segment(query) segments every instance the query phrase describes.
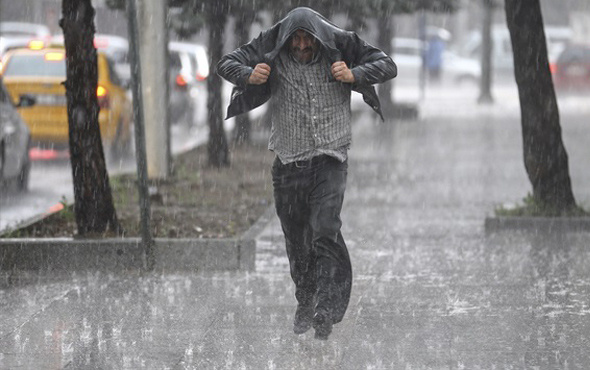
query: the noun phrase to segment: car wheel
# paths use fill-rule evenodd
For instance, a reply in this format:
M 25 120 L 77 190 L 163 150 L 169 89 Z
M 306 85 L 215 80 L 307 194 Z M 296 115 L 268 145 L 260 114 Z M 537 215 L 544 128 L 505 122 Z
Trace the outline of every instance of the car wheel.
M 28 191 L 29 187 L 30 177 L 31 165 L 30 156 L 29 158 L 30 143 L 29 143 L 23 165 L 17 179 L 17 187 L 18 191 L 24 192 Z

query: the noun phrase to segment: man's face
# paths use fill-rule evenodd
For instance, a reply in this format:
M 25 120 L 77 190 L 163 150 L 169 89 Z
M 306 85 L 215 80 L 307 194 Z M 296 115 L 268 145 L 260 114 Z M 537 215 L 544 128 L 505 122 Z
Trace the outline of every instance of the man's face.
M 314 55 L 318 48 L 318 42 L 312 35 L 305 31 L 301 30 L 297 30 L 291 38 L 291 47 L 290 49 L 292 54 L 299 62 L 303 63 L 307 63 L 311 61 Z

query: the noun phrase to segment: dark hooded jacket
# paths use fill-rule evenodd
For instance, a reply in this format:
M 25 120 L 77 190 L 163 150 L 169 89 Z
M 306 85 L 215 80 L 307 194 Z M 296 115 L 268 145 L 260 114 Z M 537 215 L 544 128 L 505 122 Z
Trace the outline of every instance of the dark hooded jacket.
M 372 84 L 383 82 L 397 76 L 397 67 L 389 56 L 359 38 L 356 33 L 341 29 L 310 8 L 294 8 L 286 17 L 262 33 L 249 43 L 224 56 L 217 65 L 217 73 L 222 77 L 235 85 L 231 97 L 231 101 L 227 111 L 227 118 L 247 112 L 265 103 L 271 97 L 270 82 L 260 85 L 251 85 L 246 83 L 255 66 L 260 63 L 267 63 L 271 68 L 272 75 L 275 61 L 280 51 L 289 41 L 291 36 L 296 30 L 301 29 L 311 34 L 319 41 L 321 51 L 331 62 L 344 61 L 351 70 L 355 78 L 352 89 L 362 94 L 365 102 L 370 106 L 383 118 L 378 97 Z

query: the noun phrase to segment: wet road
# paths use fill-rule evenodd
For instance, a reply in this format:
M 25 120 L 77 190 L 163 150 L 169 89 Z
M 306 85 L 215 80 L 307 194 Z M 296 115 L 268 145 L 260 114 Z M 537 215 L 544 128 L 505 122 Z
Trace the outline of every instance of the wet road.
M 64 199 L 68 203 L 72 203 L 74 199 L 71 167 L 69 159 L 61 159 L 33 162 L 30 181 L 29 191 L 25 193 L 18 193 L 15 188 L 0 193 L 0 231 L 15 225 L 19 222 L 44 213 Z M 177 152 L 191 148 L 206 141 L 208 129 L 201 124 L 189 130 L 185 127 L 173 126 L 171 132 L 172 152 Z M 120 173 L 136 172 L 136 161 L 134 155 L 119 160 L 115 160 L 107 156 L 107 168 L 110 175 Z
M 313 331 L 298 337 L 291 332 L 295 302 L 280 230 L 274 219 L 259 236 L 255 272 L 219 272 L 138 276 L 131 272 L 109 275 L 91 273 L 73 276 L 20 275 L 10 283 L 5 277 L 0 294 L 0 368 L 186 369 L 589 369 L 590 361 L 590 233 L 540 235 L 519 233 L 484 234 L 484 219 L 499 204 L 519 201 L 530 189 L 522 161 L 518 108 L 510 98 L 494 108 L 471 106 L 468 101 L 445 94 L 437 104 L 423 106 L 423 117 L 417 122 L 400 122 L 396 125 L 376 124 L 371 116 L 364 115 L 354 124 L 354 141 L 349 163 L 349 181 L 343 215 L 343 233 L 351 253 L 354 275 L 352 298 L 347 314 L 326 343 L 313 339 Z M 570 100 L 562 105 L 562 124 L 576 199 L 580 205 L 590 205 L 590 175 L 586 164 L 590 154 L 587 123 L 590 114 Z

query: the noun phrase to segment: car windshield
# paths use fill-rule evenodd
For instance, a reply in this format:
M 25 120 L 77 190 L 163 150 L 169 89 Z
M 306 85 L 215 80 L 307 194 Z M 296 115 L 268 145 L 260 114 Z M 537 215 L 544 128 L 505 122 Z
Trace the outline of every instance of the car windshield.
M 4 76 L 41 76 L 62 77 L 66 77 L 66 67 L 64 59 L 52 60 L 48 60 L 44 54 L 37 55 L 13 55 L 8 61 L 6 68 L 4 72 Z

